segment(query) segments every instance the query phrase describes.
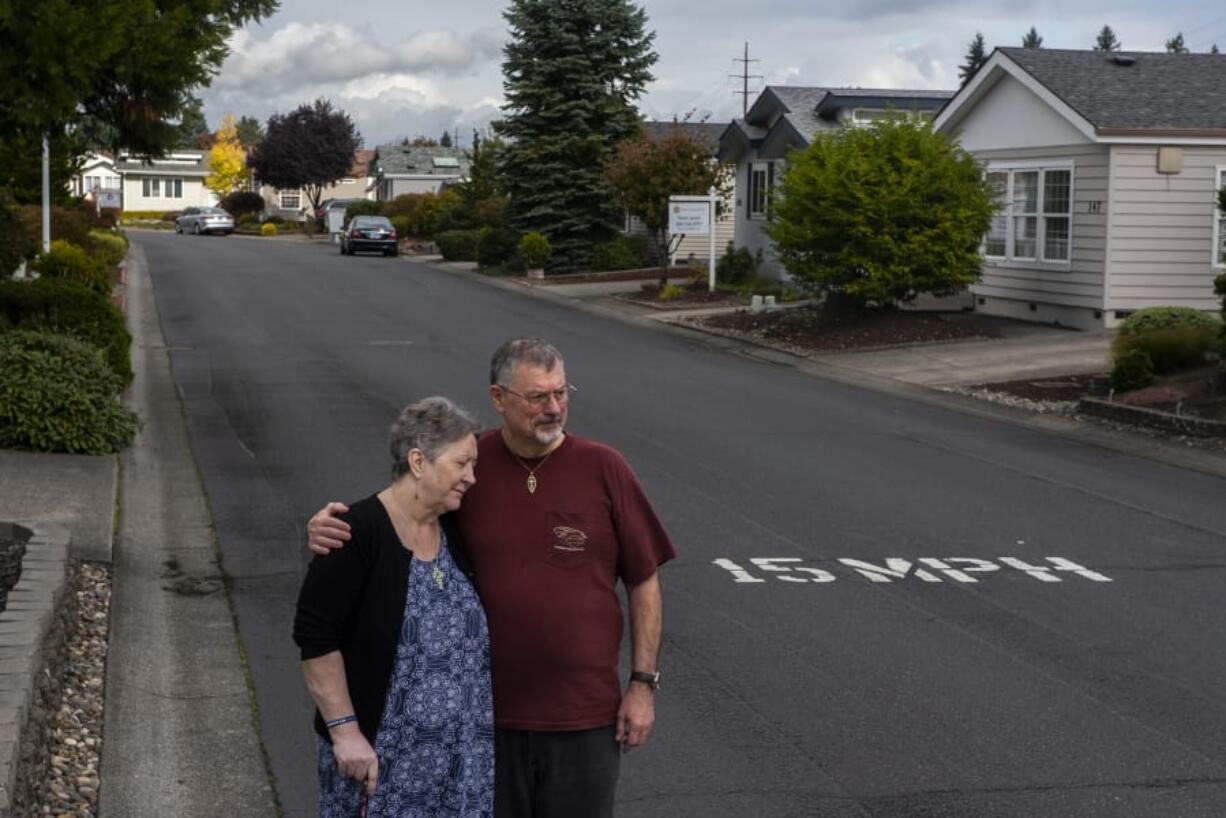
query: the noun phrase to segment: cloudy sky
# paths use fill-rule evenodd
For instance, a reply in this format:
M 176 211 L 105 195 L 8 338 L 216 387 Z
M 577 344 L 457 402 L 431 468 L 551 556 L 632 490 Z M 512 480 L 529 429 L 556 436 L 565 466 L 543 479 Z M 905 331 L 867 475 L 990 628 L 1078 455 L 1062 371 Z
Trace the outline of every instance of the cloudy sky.
M 1019 45 L 1022 34 L 1035 25 L 1048 48 L 1088 48 L 1104 23 L 1111 25 L 1127 50 L 1162 50 L 1165 39 L 1180 30 L 1193 51 L 1207 51 L 1214 42 L 1226 50 L 1226 8 L 1217 0 L 1131 0 L 1067 2 L 1060 0 L 740 0 L 644 0 L 659 57 L 653 83 L 639 106 L 648 118 L 666 119 L 692 111 L 718 122 L 741 114 L 740 74 L 744 42 L 749 44 L 753 90 L 769 84 L 940 89 L 957 87 L 957 69 L 976 30 L 983 31 L 988 45 Z M 322 96 L 352 115 L 368 146 L 421 134 L 437 138 L 444 130 L 458 130 L 466 146 L 472 131 L 497 117 L 502 98 L 501 47 L 507 36 L 500 0 L 356 0 L 282 0 L 279 13 L 234 35 L 230 55 L 211 87 L 201 91 L 209 124 L 215 128 L 223 113 L 266 118 Z

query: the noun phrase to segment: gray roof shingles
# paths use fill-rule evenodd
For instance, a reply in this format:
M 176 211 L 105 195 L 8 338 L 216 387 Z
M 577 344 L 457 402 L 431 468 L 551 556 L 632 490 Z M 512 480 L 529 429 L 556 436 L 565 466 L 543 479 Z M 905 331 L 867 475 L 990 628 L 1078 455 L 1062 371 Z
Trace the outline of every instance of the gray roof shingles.
M 370 175 L 433 175 L 450 177 L 467 176 L 469 167 L 469 158 L 466 151 L 458 148 L 405 146 L 398 144 L 378 146 L 376 157 L 370 163 Z M 448 157 L 457 159 L 460 167 L 435 167 L 432 160 L 437 157 Z
M 643 132 L 646 138 L 653 143 L 661 141 L 673 130 L 680 130 L 693 141 L 710 149 L 713 155 L 717 149 L 720 137 L 727 127 L 727 123 L 662 121 L 644 121 L 642 125 Z
M 1226 55 L 1137 52 L 1104 52 L 1054 49 L 1027 49 L 1010 47 L 998 49 L 1099 130 L 1226 130 Z M 1120 65 L 1114 60 L 1118 56 L 1135 58 L 1132 65 Z

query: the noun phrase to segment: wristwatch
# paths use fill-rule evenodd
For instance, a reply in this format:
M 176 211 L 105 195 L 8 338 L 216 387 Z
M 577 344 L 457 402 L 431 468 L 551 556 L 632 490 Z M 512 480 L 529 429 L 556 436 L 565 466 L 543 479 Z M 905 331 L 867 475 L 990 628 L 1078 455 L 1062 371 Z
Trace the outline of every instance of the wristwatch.
M 660 674 L 658 671 L 654 672 L 634 671 L 630 674 L 630 682 L 640 682 L 648 685 L 653 691 L 657 690 L 659 686 Z

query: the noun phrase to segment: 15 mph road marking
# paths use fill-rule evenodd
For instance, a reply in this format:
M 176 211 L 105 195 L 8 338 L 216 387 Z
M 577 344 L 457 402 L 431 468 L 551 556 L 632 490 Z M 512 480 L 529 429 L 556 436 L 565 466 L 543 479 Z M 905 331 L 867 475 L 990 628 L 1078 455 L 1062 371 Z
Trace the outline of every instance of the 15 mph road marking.
M 1105 575 L 1063 557 L 1045 557 L 1046 564 L 1033 564 L 1015 557 L 1001 557 L 994 561 L 980 558 L 944 557 L 919 559 L 885 558 L 880 564 L 853 558 L 838 558 L 837 562 L 872 582 L 881 583 L 912 579 L 928 583 L 941 583 L 948 579 L 961 583 L 976 583 L 980 581 L 974 574 L 984 575 L 997 573 L 1004 569 L 1019 571 L 1038 581 L 1049 583 L 1061 583 L 1064 576 L 1079 577 L 1088 581 L 1103 583 L 1114 581 Z M 828 570 L 802 565 L 803 559 L 792 557 L 750 558 L 749 563 L 760 572 L 773 576 L 776 580 L 791 583 L 828 583 L 836 581 L 837 575 Z M 767 579 L 755 575 L 740 564 L 726 558 L 712 560 L 714 565 L 727 571 L 738 584 L 766 583 Z

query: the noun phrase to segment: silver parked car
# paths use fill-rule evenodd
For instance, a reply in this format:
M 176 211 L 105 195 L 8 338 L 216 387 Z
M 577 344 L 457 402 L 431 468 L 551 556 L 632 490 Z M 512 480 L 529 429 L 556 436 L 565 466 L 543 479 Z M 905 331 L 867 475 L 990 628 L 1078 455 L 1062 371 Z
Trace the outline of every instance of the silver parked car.
M 189 232 L 199 235 L 205 233 L 215 233 L 228 234 L 234 231 L 235 224 L 233 219 L 226 211 L 216 207 L 190 207 L 185 209 L 175 221 L 175 228 L 177 233 L 185 233 Z

